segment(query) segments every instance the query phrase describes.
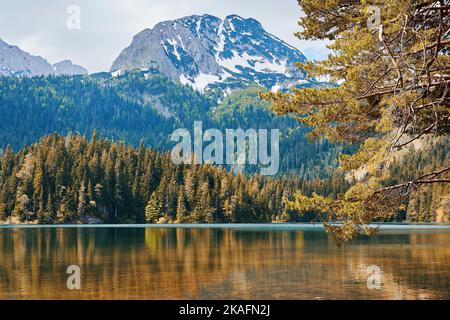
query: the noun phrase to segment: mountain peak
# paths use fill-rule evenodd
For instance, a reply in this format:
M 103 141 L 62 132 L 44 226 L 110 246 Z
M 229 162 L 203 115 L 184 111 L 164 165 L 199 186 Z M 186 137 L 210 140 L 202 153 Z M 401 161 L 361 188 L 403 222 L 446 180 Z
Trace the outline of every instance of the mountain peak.
M 264 29 L 261 23 L 257 20 L 253 18 L 244 18 L 238 15 L 235 14 L 227 16 L 224 20 L 224 22 L 232 23 L 233 25 L 236 24 L 240 25 L 242 27 L 249 29 L 259 29 L 264 30 Z
M 52 67 L 43 57 L 32 55 L 22 50 L 18 46 L 11 45 L 0 39 L 0 75 L 7 75 L 5 76 L 14 75 L 28 76 L 41 75 L 50 75 L 53 71 Z
M 157 69 L 172 80 L 191 85 L 200 91 L 206 88 L 239 86 L 243 83 L 255 83 L 270 88 L 279 88 L 288 87 L 305 80 L 306 74 L 296 68 L 295 63 L 307 61 L 300 51 L 264 30 L 260 22 L 252 18 L 244 18 L 235 14 L 229 15 L 223 19 L 207 14 L 189 16 L 169 21 L 160 22 L 151 29 L 145 29 L 135 36 L 130 46 L 124 49 L 111 67 L 111 71 L 138 69 Z
M 74 64 L 73 64 L 71 60 L 63 60 L 53 65 L 54 73 L 56 75 L 83 75 L 87 74 L 87 70 L 81 66 Z
M 80 66 L 72 64 L 71 60 L 65 60 L 54 65 L 52 65 L 45 59 L 39 56 L 32 55 L 24 51 L 17 46 L 11 45 L 0 39 L 0 75 L 7 76 L 25 76 L 29 77 L 36 76 L 61 75 L 67 75 L 86 74 L 87 70 Z
M 238 20 L 245 20 L 244 18 L 236 14 L 232 14 L 227 16 L 226 16 L 225 20 L 233 20 L 237 19 Z M 248 18 L 251 19 L 253 18 Z

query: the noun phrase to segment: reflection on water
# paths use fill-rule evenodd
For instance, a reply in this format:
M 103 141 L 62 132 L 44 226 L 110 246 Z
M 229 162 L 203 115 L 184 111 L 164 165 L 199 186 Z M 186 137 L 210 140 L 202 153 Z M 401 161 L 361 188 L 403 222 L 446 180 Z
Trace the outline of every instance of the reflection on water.
M 341 248 L 335 247 L 321 230 L 273 230 L 166 228 L 48 228 L 16 229 L 0 229 L 0 299 L 380 299 L 450 299 L 450 230 L 427 231 L 421 230 L 397 231 L 386 231 L 372 238 L 359 239 Z M 79 265 L 81 269 L 81 290 L 68 290 L 66 286 L 66 268 L 70 265 Z M 367 286 L 367 266 L 378 265 L 382 269 L 381 289 L 369 290 Z

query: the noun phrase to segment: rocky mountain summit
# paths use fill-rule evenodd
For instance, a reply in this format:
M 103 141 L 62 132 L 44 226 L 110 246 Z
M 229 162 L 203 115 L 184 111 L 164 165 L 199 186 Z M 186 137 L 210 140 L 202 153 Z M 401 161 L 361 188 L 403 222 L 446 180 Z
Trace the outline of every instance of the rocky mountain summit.
M 35 56 L 28 53 L 15 46 L 9 44 L 0 39 L 0 75 L 7 76 L 26 76 L 30 77 L 34 76 L 63 75 L 72 75 L 87 74 L 87 70 L 80 66 L 74 64 L 69 60 L 62 61 L 53 65 L 51 64 L 45 59 L 39 56 Z
M 82 75 L 87 74 L 87 70 L 81 66 L 72 63 L 71 60 L 64 60 L 62 61 L 54 64 L 53 66 L 54 74 L 57 75 Z
M 239 87 L 246 83 L 256 83 L 269 89 L 276 90 L 293 86 L 311 86 L 316 84 L 315 79 L 308 79 L 306 73 L 296 68 L 295 63 L 307 61 L 305 56 L 297 49 L 264 30 L 260 22 L 251 18 L 245 19 L 237 15 L 231 15 L 223 19 L 209 15 L 194 15 L 171 21 L 160 22 L 153 29 L 145 29 L 134 37 L 130 46 L 123 50 L 111 67 L 111 72 L 120 73 L 127 70 L 138 69 L 144 70 L 155 69 L 173 81 L 179 81 L 184 84 L 188 84 L 201 91 L 207 88 L 219 88 L 223 89 Z

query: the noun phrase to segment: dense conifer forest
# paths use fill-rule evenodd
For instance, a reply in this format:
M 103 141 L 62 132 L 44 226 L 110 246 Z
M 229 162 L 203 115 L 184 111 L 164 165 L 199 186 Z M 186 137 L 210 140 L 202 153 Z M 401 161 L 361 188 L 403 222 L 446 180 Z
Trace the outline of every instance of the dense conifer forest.
M 169 140 L 174 129 L 185 128 L 192 132 L 194 121 L 203 121 L 203 128 L 216 128 L 222 130 L 230 128 L 280 129 L 282 133 L 280 145 L 280 174 L 297 173 L 301 179 L 311 179 L 329 177 L 332 173 L 332 168 L 337 166 L 337 154 L 340 149 L 326 141 L 309 142 L 304 136 L 309 130 L 305 127 L 298 127 L 295 120 L 290 117 L 277 117 L 269 109 L 269 104 L 258 97 L 261 87 L 252 87 L 236 91 L 225 97 L 218 91 L 213 91 L 203 95 L 187 86 L 175 83 L 158 74 L 133 71 L 119 77 L 112 77 L 108 74 L 97 74 L 92 76 L 19 78 L 15 77 L 0 77 L 0 149 L 10 145 L 15 150 L 35 142 L 44 135 L 56 132 L 65 135 L 69 133 L 91 136 L 94 130 L 113 141 L 123 141 L 136 147 L 143 143 L 160 151 L 170 150 L 175 144 Z M 249 168 L 250 172 L 255 172 L 255 168 Z
M 31 78 L 0 77 L 0 113 L 2 117 L 0 124 L 0 149 L 5 149 L 9 145 L 16 150 L 35 142 L 44 135 L 56 132 L 65 135 L 70 133 L 91 136 L 94 130 L 112 141 L 122 141 L 137 147 L 142 143 L 161 151 L 168 151 L 176 144 L 170 141 L 171 132 L 179 128 L 186 128 L 192 132 L 194 121 L 202 121 L 204 129 L 215 128 L 223 131 L 230 128 L 255 129 L 280 129 L 282 134 L 280 141 L 280 175 L 293 173 L 301 179 L 314 179 L 330 177 L 334 167 L 338 166 L 338 152 L 344 147 L 337 147 L 324 140 L 310 143 L 305 137 L 308 129 L 298 125 L 292 117 L 286 116 L 278 117 L 269 110 L 269 104 L 261 99 L 258 94 L 265 89 L 256 86 L 234 91 L 226 96 L 220 91 L 212 91 L 202 94 L 189 87 L 171 81 L 155 72 L 130 71 L 119 77 L 112 77 L 107 72 L 88 76 L 35 77 Z M 248 167 L 248 172 L 256 172 L 255 168 Z
M 243 175 L 230 172 L 224 168 L 208 165 L 174 165 L 168 153 L 160 153 L 141 144 L 138 148 L 122 143 L 111 142 L 94 132 L 90 139 L 77 135 L 60 136 L 56 133 L 43 138 L 38 142 L 15 153 L 9 146 L 3 153 L 0 164 L 0 221 L 14 223 L 21 222 L 50 224 L 63 223 L 226 223 L 317 221 L 318 217 L 314 212 L 300 214 L 285 204 L 298 190 L 309 195 L 315 192 L 335 197 L 347 189 L 350 183 L 336 170 L 331 179 L 301 180 L 297 178 L 269 178 L 256 175 Z M 448 190 L 436 187 L 432 192 L 426 192 L 412 199 L 407 212 L 402 212 L 393 220 L 434 221 L 442 206 L 441 197 Z M 426 169 L 449 159 L 444 145 L 438 143 L 429 157 L 430 152 L 418 153 L 416 157 L 407 157 L 407 161 L 400 160 L 393 165 L 393 178 L 402 179 L 410 173 L 411 166 L 421 165 Z
M 270 103 L 260 98 L 262 88 L 255 86 L 225 94 L 212 90 L 203 95 L 187 86 L 172 82 L 155 72 L 130 71 L 117 78 L 105 73 L 88 76 L 19 78 L 15 77 L 0 77 L 0 142 L 0 220 L 12 222 L 67 223 L 95 222 L 114 223 L 159 223 L 272 222 L 317 221 L 323 218 L 316 211 L 300 212 L 288 204 L 298 192 L 308 196 L 318 194 L 335 198 L 343 194 L 354 182 L 338 168 L 339 153 L 353 154 L 356 146 L 334 145 L 324 139 L 311 141 L 304 136 L 311 131 L 305 126 L 299 125 L 292 116 L 276 116 L 270 109 Z M 175 144 L 169 140 L 171 132 L 182 126 L 192 131 L 192 122 L 201 120 L 205 127 L 223 129 L 229 128 L 281 128 L 279 176 L 269 178 L 257 177 L 255 167 L 247 166 L 244 174 L 231 173 L 228 167 L 196 166 L 176 166 L 170 161 L 169 151 Z M 390 165 L 390 176 L 382 183 L 390 185 L 412 178 L 417 169 L 432 170 L 449 162 L 447 149 L 448 139 L 430 139 L 422 141 L 419 152 L 413 148 L 404 151 Z M 412 194 L 398 214 L 387 220 L 426 222 L 448 220 L 448 185 L 434 185 Z
M 224 169 L 207 165 L 174 165 L 168 155 L 143 147 L 134 148 L 121 143 L 112 143 L 94 134 L 90 141 L 83 137 L 70 135 L 63 137 L 56 134 L 45 137 L 39 142 L 16 153 L 9 148 L 4 152 L 0 166 L 0 215 L 2 220 L 11 222 L 68 223 L 93 222 L 118 223 L 165 223 L 268 222 L 278 219 L 295 220 L 295 216 L 289 216 L 287 211 L 283 217 L 276 216 L 283 212 L 283 196 L 301 186 L 299 180 L 275 180 L 254 176 L 250 178 L 228 172 Z

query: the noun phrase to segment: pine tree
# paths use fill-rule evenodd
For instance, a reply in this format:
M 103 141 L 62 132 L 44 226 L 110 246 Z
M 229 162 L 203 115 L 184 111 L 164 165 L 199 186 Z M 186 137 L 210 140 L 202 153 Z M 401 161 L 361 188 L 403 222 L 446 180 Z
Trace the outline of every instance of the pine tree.
M 35 213 L 31 211 L 33 188 L 33 176 L 35 168 L 34 158 L 33 154 L 27 154 L 20 169 L 16 175 L 19 180 L 19 185 L 17 188 L 15 205 L 13 213 L 14 218 L 20 221 L 24 221 L 29 222 L 33 217 Z
M 179 223 L 184 223 L 188 221 L 188 214 L 185 203 L 185 197 L 184 193 L 182 189 L 181 188 L 178 194 L 177 209 L 176 222 Z
M 216 212 L 212 204 L 211 196 L 208 182 L 204 182 L 203 184 L 202 182 L 199 192 L 200 196 L 199 201 L 197 208 L 201 213 L 200 221 L 202 222 L 209 223 L 214 223 L 216 218 L 215 219 L 215 214 Z
M 310 61 L 300 66 L 312 77 L 326 76 L 341 85 L 323 88 L 307 88 L 286 93 L 272 92 L 261 95 L 272 103 L 272 109 L 279 115 L 294 114 L 301 123 L 312 128 L 309 134 L 310 138 L 326 137 L 331 143 L 352 144 L 358 146 L 356 152 L 339 155 L 341 170 L 354 179 L 353 185 L 342 195 L 335 198 L 316 194 L 309 197 L 298 191 L 291 206 L 302 212 L 315 211 L 321 215 L 327 230 L 335 241 L 340 244 L 358 235 L 361 225 L 369 234 L 373 231 L 367 225 L 373 221 L 391 219 L 399 212 L 407 199 L 407 194 L 418 187 L 432 183 L 449 183 L 450 167 L 448 163 L 432 171 L 422 173 L 421 168 L 414 168 L 414 177 L 394 185 L 385 185 L 390 175 L 389 166 L 398 151 L 415 141 L 431 135 L 447 135 L 450 131 L 448 124 L 448 79 L 442 76 L 442 66 L 450 65 L 449 44 L 446 33 L 448 22 L 438 7 L 443 5 L 443 1 L 399 1 L 391 0 L 380 2 L 377 7 L 380 11 L 379 15 L 373 13 L 373 2 L 300 0 L 299 4 L 305 14 L 298 23 L 303 28 L 297 35 L 302 39 L 310 40 L 325 39 L 333 41 L 329 48 L 333 51 L 325 61 Z M 345 222 L 339 227 L 326 222 L 337 220 Z
M 77 215 L 77 219 L 81 219 L 81 221 L 84 221 L 87 206 L 86 201 L 85 184 L 84 179 L 81 183 L 78 194 L 78 198 Z
M 47 202 L 45 210 L 44 223 L 51 223 L 55 221 L 55 215 L 53 207 L 52 195 L 50 193 L 47 199 Z
M 223 209 L 227 224 L 228 223 L 234 223 L 238 220 L 236 220 L 237 204 L 238 199 L 237 196 L 234 195 L 230 198 L 232 199 L 227 199 L 225 200 Z
M 153 192 L 148 203 L 146 207 L 145 215 L 147 224 L 148 223 L 156 223 L 163 214 L 163 206 L 159 198 L 159 195 L 155 192 Z

